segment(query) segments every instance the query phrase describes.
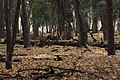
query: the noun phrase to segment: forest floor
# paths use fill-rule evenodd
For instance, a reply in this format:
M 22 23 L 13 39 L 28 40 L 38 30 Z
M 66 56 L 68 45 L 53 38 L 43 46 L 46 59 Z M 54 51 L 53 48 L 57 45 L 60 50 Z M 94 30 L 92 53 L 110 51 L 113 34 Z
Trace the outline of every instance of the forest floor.
M 24 49 L 22 45 L 16 45 L 13 57 L 13 61 L 12 65 L 13 69 L 7 70 L 5 68 L 5 62 L 1 62 L 0 60 L 0 80 L 16 80 L 16 78 L 15 77 L 19 75 L 19 77 L 23 78 L 25 78 L 20 80 L 34 80 L 36 79 L 31 79 L 29 78 L 33 78 L 39 75 L 46 78 L 41 79 L 44 80 L 120 80 L 120 50 L 116 50 L 116 55 L 112 56 L 107 56 L 107 53 L 105 49 L 104 48 L 88 46 L 88 48 L 92 51 L 90 51 L 86 48 L 75 47 L 71 46 L 63 46 L 55 45 L 40 47 L 32 47 L 29 49 Z M 0 44 L 0 54 L 6 54 L 6 49 L 5 44 Z M 35 70 L 35 69 L 39 69 L 37 68 L 43 69 L 47 69 L 48 71 Z M 118 41 L 120 38 L 117 37 L 116 41 Z M 29 70 L 22 71 L 22 69 L 27 69 Z M 18 75 L 18 70 L 20 71 L 21 69 L 21 71 Z M 14 75 L 14 79 L 9 77 L 13 77 Z M 97 35 L 99 34 L 95 34 Z M 97 37 L 99 36 L 95 36 Z M 97 39 L 99 38 L 95 38 Z M 46 76 L 47 74 L 47 78 Z M 33 69 L 34 67 L 34 70 Z M 64 72 L 66 73 L 63 73 Z

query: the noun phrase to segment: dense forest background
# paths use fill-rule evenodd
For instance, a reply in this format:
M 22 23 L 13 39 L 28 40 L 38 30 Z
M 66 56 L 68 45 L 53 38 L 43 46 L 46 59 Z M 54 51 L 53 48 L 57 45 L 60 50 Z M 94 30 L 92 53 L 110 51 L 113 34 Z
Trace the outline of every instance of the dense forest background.
M 95 47 L 104 48 L 107 54 L 107 57 L 117 55 L 118 63 L 120 62 L 118 53 L 116 55 L 116 51 L 120 49 L 120 18 L 120 0 L 0 0 L 0 43 L 2 47 L 6 47 L 4 49 L 4 55 L 2 51 L 0 54 L 0 60 L 4 62 L 5 62 L 5 68 L 9 70 L 10 69 L 12 69 L 13 58 L 15 54 L 16 50 L 16 46 L 21 46 L 22 44 L 22 49 L 29 50 L 33 51 L 32 50 L 32 48 L 40 47 L 38 48 L 41 52 L 41 50 L 45 50 L 46 51 L 45 47 L 49 50 L 51 46 L 56 45 L 63 46 L 63 50 L 67 45 L 68 49 L 64 50 L 66 51 L 73 50 L 68 47 L 73 46 L 77 47 L 76 50 L 79 49 L 73 53 L 79 52 L 80 53 L 88 51 L 92 54 L 93 53 L 91 47 Z M 58 61 L 63 59 L 58 54 L 56 57 Z M 38 80 L 38 78 L 46 77 L 43 74 L 42 77 L 36 77 L 32 79 L 34 80 Z M 56 49 L 52 48 L 52 52 L 57 52 L 59 53 L 58 49 Z M 51 71 L 52 71 L 54 67 L 49 66 Z M 117 75 L 116 80 L 120 77 L 120 75 Z M 51 75 L 46 74 L 48 78 Z M 96 49 L 94 49 L 96 54 Z M 76 72 L 78 71 L 74 70 L 72 70 Z M 57 75 L 57 76 L 61 74 L 63 73 L 61 73 Z M 34 52 L 35 54 L 35 50 L 33 50 Z M 45 55 L 48 56 L 50 55 Z M 120 68 L 119 66 L 118 69 Z

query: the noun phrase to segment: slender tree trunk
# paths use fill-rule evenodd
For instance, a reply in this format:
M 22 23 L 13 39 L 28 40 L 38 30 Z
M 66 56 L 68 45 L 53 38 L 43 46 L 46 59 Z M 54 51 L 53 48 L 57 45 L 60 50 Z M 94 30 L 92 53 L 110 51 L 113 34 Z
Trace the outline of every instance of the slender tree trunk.
M 97 18 L 93 18 L 92 28 L 92 32 L 95 33 L 97 33 L 98 30 L 97 25 L 97 21 L 98 23 Z
M 106 42 L 108 42 L 108 30 L 107 32 L 108 28 L 108 23 L 106 17 L 104 17 L 103 24 L 104 28 L 103 26 L 103 30 L 104 40 Z M 105 16 L 106 16 L 106 15 L 105 14 Z
M 72 37 L 72 26 L 70 22 L 68 20 L 67 23 L 66 34 L 67 40 L 71 39 Z
M 115 51 L 114 38 L 114 29 L 112 17 L 113 9 L 112 4 L 112 0 L 106 0 L 107 4 L 107 15 L 108 29 L 108 55 L 115 55 Z
M 118 16 L 120 22 L 120 7 L 118 10 Z M 119 0 L 119 2 L 120 4 L 120 0 Z
M 12 55 L 14 50 L 14 46 L 15 44 L 17 31 L 18 23 L 19 16 L 20 4 L 20 0 L 18 0 L 15 14 L 13 28 L 12 26 L 13 30 L 11 28 L 10 14 L 10 2 L 6 0 L 5 5 L 5 15 L 6 29 L 6 34 L 7 38 L 6 36 L 7 44 L 7 58 L 6 65 L 6 69 L 11 69 L 12 67 Z
M 53 22 L 54 21 L 51 22 L 52 34 L 53 34 L 54 27 Z
M 58 37 L 62 38 L 63 40 L 64 38 L 65 33 L 64 35 L 65 32 L 65 28 L 64 15 L 65 17 L 64 10 L 64 0 L 57 0 L 57 9 L 58 23 Z
M 44 24 L 42 24 L 41 28 L 42 26 L 42 36 L 43 38 L 44 30 Z
M 105 13 L 101 15 L 100 13 L 100 15 L 102 27 L 101 29 L 103 32 L 103 38 L 105 42 L 108 42 L 108 30 L 107 32 L 108 28 L 108 25 L 107 20 L 106 13 Z
M 28 12 L 28 26 L 30 32 L 31 24 L 31 19 L 30 21 L 32 11 L 33 9 L 33 1 L 35 0 L 28 0 L 29 2 L 29 8 L 27 12 Z M 25 0 L 25 1 L 26 1 L 27 0 Z
M 49 29 L 49 33 L 52 33 L 52 26 L 50 24 Z
M 97 33 L 97 28 L 98 30 L 97 25 L 98 21 L 97 17 L 97 13 L 96 8 L 97 0 L 92 0 L 92 6 L 93 16 L 91 17 L 93 17 L 92 30 L 93 33 Z
M 33 36 L 36 37 L 38 36 L 39 27 L 37 23 L 35 23 L 34 19 L 33 22 L 33 27 L 32 25 L 33 29 Z
M 57 25 L 52 26 L 54 27 L 53 34 L 57 33 Z
M 12 43 L 12 49 L 11 49 L 13 53 L 15 43 L 16 41 L 16 37 L 18 29 L 18 25 L 19 19 L 20 8 L 21 0 L 17 0 L 17 5 L 15 13 L 13 26 L 13 28 L 12 26 L 13 30 Z
M 28 19 L 27 11 L 26 7 L 27 5 L 26 4 L 26 0 L 22 0 L 22 20 L 23 32 L 24 44 L 24 48 L 26 48 L 30 47 L 30 39 L 29 32 Z
M 0 1 L 0 38 L 4 38 L 5 36 L 4 23 L 4 7 L 3 4 L 4 6 L 3 2 L 5 1 L 1 0 Z
M 52 31 L 53 35 L 56 31 L 56 28 L 54 22 L 55 20 L 54 19 L 56 18 L 52 17 L 51 24 L 53 30 Z M 52 0 L 51 4 L 52 6 L 52 12 L 51 16 L 54 16 L 55 14 L 54 4 L 54 0 Z
M 85 26 L 82 18 L 80 8 L 81 10 L 80 5 L 80 0 L 75 0 L 73 1 L 75 13 L 76 21 L 76 25 L 79 29 L 78 28 L 79 32 L 79 42 L 80 46 L 82 46 L 86 45 L 87 39 L 87 34 L 84 28 L 87 28 Z
M 49 27 L 47 23 L 46 24 L 46 33 L 48 33 L 49 32 L 48 27 Z
M 12 34 L 11 27 L 10 14 L 10 0 L 6 0 L 4 1 L 5 5 L 4 3 L 5 11 L 5 16 L 6 30 L 6 34 L 7 48 L 7 55 L 6 58 L 7 56 L 6 63 L 6 69 L 12 69 L 12 53 L 11 49 L 12 41 Z

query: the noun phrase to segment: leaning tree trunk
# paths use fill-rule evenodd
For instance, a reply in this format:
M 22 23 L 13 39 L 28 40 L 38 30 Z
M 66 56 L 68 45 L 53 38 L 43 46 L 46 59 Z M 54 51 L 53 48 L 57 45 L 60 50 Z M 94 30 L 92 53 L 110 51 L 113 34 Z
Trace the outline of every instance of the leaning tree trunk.
M 13 27 L 13 31 L 12 35 L 13 33 L 12 38 L 12 49 L 11 49 L 13 53 L 15 43 L 16 41 L 16 35 L 18 31 L 18 26 L 19 18 L 20 8 L 21 0 L 17 0 L 17 5 L 15 13 L 13 26 L 12 29 Z
M 115 55 L 115 51 L 114 38 L 114 29 L 112 17 L 113 9 L 112 4 L 112 0 L 106 0 L 107 4 L 107 15 L 108 29 L 108 55 Z
M 4 3 L 5 12 L 5 16 L 6 30 L 6 40 L 7 44 L 6 42 L 7 46 L 7 55 L 6 58 L 7 56 L 6 63 L 6 69 L 12 69 L 12 53 L 11 49 L 12 39 L 12 34 L 11 27 L 10 14 L 10 0 L 5 0 Z
M 23 32 L 24 44 L 24 48 L 26 48 L 30 47 L 30 39 L 29 32 L 28 19 L 27 11 L 26 6 L 27 8 L 26 1 L 27 0 L 22 0 L 22 13 L 21 18 L 22 16 L 22 22 Z
M 79 29 L 78 28 L 79 32 L 79 42 L 80 46 L 82 46 L 86 45 L 87 39 L 87 32 L 85 30 L 86 26 L 85 28 L 84 22 L 81 15 L 83 15 L 80 13 L 83 13 L 79 10 L 81 9 L 80 6 L 80 1 L 79 0 L 75 0 L 73 1 L 75 13 L 76 21 L 76 25 Z
M 4 11 L 3 0 L 0 0 L 0 38 L 4 38 L 5 36 L 4 23 Z

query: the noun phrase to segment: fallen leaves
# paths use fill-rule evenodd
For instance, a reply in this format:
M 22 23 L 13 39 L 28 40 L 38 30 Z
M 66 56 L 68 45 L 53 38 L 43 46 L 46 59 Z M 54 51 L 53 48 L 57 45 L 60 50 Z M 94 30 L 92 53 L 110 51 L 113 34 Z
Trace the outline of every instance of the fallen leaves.
M 5 74 L 14 75 L 16 74 L 18 69 L 22 69 L 37 68 L 42 68 L 46 65 L 55 66 L 60 68 L 75 69 L 83 71 L 83 73 L 68 73 L 65 75 L 70 75 L 70 76 L 59 78 L 61 77 L 52 77 L 47 79 L 52 80 L 87 80 L 105 80 L 103 79 L 110 80 L 119 80 L 120 78 L 120 52 L 119 50 L 115 51 L 117 52 L 117 55 L 113 56 L 107 56 L 107 52 L 103 48 L 93 47 L 89 46 L 89 49 L 93 52 L 85 51 L 85 52 L 83 51 L 87 49 L 86 48 L 82 48 L 82 49 L 78 47 L 66 46 L 59 46 L 55 45 L 42 47 L 43 48 L 37 47 L 31 47 L 31 50 L 27 50 L 22 48 L 22 46 L 17 45 L 17 46 L 14 52 L 13 60 L 15 60 L 15 62 L 13 62 L 13 69 L 11 70 L 6 70 L 5 67 L 5 63 L 1 62 L 0 63 L 0 74 L 4 73 Z M 22 74 L 22 76 L 27 76 L 31 74 L 31 71 L 24 71 L 20 74 Z M 58 61 L 54 60 L 54 57 L 55 59 L 57 55 L 62 58 L 62 61 Z M 5 51 L 4 49 L 0 47 L 0 52 L 4 52 Z M 51 51 L 54 50 L 57 49 L 57 51 Z M 39 60 L 34 60 L 33 58 L 37 59 Z M 51 59 L 49 60 L 45 59 L 47 58 Z

